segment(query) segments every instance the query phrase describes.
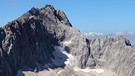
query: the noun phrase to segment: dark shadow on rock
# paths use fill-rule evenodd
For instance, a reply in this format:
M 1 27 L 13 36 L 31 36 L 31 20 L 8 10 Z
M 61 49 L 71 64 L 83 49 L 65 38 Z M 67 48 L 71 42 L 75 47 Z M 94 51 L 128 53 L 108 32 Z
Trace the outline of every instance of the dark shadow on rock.
M 70 53 L 70 48 L 67 46 L 65 46 L 65 51 L 68 53 Z
M 52 6 L 48 5 L 46 5 L 46 7 L 39 9 L 33 8 L 17 19 L 7 24 L 2 28 L 0 28 L 0 71 L 0 76 L 12 76 L 16 75 L 18 70 L 31 71 L 37 71 L 37 72 L 42 70 L 45 68 L 47 69 L 50 68 L 64 67 L 65 66 L 64 61 L 66 61 L 67 57 L 64 54 L 60 53 L 55 58 L 54 50 L 54 46 L 59 46 L 59 42 L 60 42 L 65 38 L 64 35 L 63 31 L 65 31 L 62 28 L 58 27 L 59 23 L 63 25 L 67 25 L 67 26 L 71 27 L 70 23 L 64 13 L 65 12 L 60 11 L 56 12 L 58 10 L 55 10 Z M 45 67 L 43 67 L 47 64 L 49 67 L 47 68 Z M 58 62 L 62 65 L 58 65 L 57 63 Z M 58 61 L 55 60 L 58 59 Z M 55 63 L 55 64 L 52 63 L 56 62 Z M 61 16 L 61 20 L 60 18 Z
M 54 46 L 55 51 L 54 49 L 53 54 L 54 58 L 51 58 L 51 61 L 53 61 L 47 64 L 43 65 L 38 64 L 38 66 L 34 67 L 36 69 L 34 69 L 27 67 L 26 67 L 20 70 L 25 71 L 38 72 L 42 71 L 43 70 L 55 69 L 60 68 L 64 68 L 66 66 L 64 62 L 67 61 L 68 58 L 67 55 L 66 55 L 63 53 L 64 51 L 67 52 L 64 50 L 65 49 L 59 46 Z M 19 74 L 21 74 L 20 72 L 19 70 Z M 21 75 L 21 76 L 22 76 L 23 75 Z
M 17 70 L 17 75 L 15 76 L 26 76 L 24 74 L 20 69 L 18 72 Z

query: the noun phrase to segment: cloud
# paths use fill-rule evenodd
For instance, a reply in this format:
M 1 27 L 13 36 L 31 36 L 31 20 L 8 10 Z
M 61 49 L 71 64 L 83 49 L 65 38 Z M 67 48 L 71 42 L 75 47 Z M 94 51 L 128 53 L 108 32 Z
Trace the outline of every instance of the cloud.
M 84 33 L 88 39 L 99 38 L 101 38 L 107 36 L 103 33 L 97 32 L 91 32 L 87 33 Z
M 106 34 L 98 32 L 92 32 L 88 33 L 84 33 L 88 39 L 99 38 L 107 37 L 111 37 L 115 38 L 122 35 L 123 36 L 128 39 L 130 40 L 131 44 L 135 45 L 135 32 L 117 32 L 109 34 Z
M 135 32 L 117 32 L 113 34 L 120 36 L 118 35 L 135 35 Z

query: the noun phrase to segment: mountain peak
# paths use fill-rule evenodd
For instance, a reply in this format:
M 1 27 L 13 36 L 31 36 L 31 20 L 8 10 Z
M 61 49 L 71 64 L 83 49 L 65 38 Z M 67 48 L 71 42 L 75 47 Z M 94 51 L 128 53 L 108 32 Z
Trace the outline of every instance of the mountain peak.
M 39 11 L 46 10 L 45 12 L 43 13 L 47 12 L 47 10 L 52 12 L 56 11 L 55 10 L 55 9 L 52 5 L 46 4 L 45 7 L 44 7 L 40 9 L 33 7 L 27 12 L 29 12 L 33 15 L 36 15 L 32 13 L 34 13 L 38 11 L 41 12 Z
M 51 20 L 52 23 L 61 24 L 68 25 L 66 26 L 71 26 L 72 28 L 72 26 L 64 12 L 61 10 L 56 10 L 52 5 L 48 5 L 48 3 L 46 6 L 40 9 L 36 8 L 34 8 L 34 7 L 29 10 L 29 11 L 24 14 L 19 18 L 17 19 L 27 19 L 25 20 L 29 19 L 33 19 L 33 18 L 37 20 L 41 20 L 46 21 L 47 19 L 47 21 Z
M 118 36 L 116 39 L 116 41 L 123 42 L 123 44 L 128 45 L 126 46 L 131 46 L 131 45 L 130 41 L 122 36 Z
M 47 8 L 54 9 L 54 7 L 52 5 L 46 4 L 44 8 Z

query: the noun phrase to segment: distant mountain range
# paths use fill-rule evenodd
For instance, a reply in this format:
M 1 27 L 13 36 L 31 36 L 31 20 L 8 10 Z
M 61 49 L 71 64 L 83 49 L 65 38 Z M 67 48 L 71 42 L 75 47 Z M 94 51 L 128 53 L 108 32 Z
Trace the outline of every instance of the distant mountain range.
M 97 32 L 91 32 L 87 33 L 83 33 L 87 36 L 88 39 L 99 38 L 107 37 L 111 37 L 115 38 L 119 36 L 123 36 L 128 39 L 129 39 L 132 45 L 135 45 L 135 32 L 117 32 L 108 34 Z

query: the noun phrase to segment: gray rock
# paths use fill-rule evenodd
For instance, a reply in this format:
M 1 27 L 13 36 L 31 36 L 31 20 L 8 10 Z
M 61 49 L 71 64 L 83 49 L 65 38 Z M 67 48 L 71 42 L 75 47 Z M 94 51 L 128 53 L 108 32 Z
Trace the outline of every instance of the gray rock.
M 72 28 L 72 26 L 66 16 L 63 11 L 59 10 L 55 10 L 53 6 L 49 5 L 44 6 L 46 7 L 40 9 L 36 8 L 33 8 L 29 11 L 20 17 L 18 19 L 11 22 L 10 22 L 2 28 L 0 30 L 0 39 L 1 43 L 0 50 L 1 54 L 0 52 L 0 76 L 12 76 L 17 74 L 17 71 L 21 69 L 23 71 L 34 71 L 36 70 L 37 72 L 43 69 L 44 69 L 44 65 L 47 64 L 52 63 L 52 59 L 55 59 L 54 55 L 53 57 L 54 46 L 60 46 L 67 47 L 69 50 L 69 52 L 76 56 L 77 59 L 79 59 L 78 63 L 77 61 L 78 66 L 83 67 L 84 63 L 85 65 L 86 60 L 82 59 L 84 56 L 88 57 L 87 53 L 88 51 L 89 53 L 88 45 L 87 45 L 85 36 L 76 29 Z M 72 44 L 67 46 L 63 44 L 64 41 L 68 41 L 66 40 L 72 40 Z M 59 66 L 54 65 L 53 68 L 57 67 Z M 87 52 L 83 52 L 84 51 L 85 51 Z
M 91 53 L 91 54 L 93 58 L 96 63 L 96 67 L 99 67 L 111 69 L 115 71 L 120 76 L 131 76 L 135 75 L 135 61 L 134 63 L 135 55 L 135 48 L 131 46 L 130 42 L 128 42 L 130 41 L 121 36 L 117 37 L 116 39 L 110 38 L 108 38 L 94 39 L 90 41 Z
M 59 10 L 55 10 L 51 5 L 46 5 L 45 7 L 40 9 L 34 8 L 33 8 L 29 11 L 16 20 L 10 22 L 2 28 L 0 28 L 0 43 L 1 41 L 0 48 L 0 76 L 11 76 L 16 75 L 18 69 L 27 70 L 35 71 L 34 70 L 35 68 L 41 66 L 45 66 L 44 65 L 52 62 L 50 58 L 54 58 L 53 53 L 54 48 L 53 47 L 54 45 L 58 45 L 59 40 L 62 40 L 63 38 L 63 31 L 65 30 L 61 30 L 60 26 L 57 26 L 60 24 L 64 26 L 72 27 L 66 16 L 63 12 Z M 43 67 L 39 67 L 41 68 Z

